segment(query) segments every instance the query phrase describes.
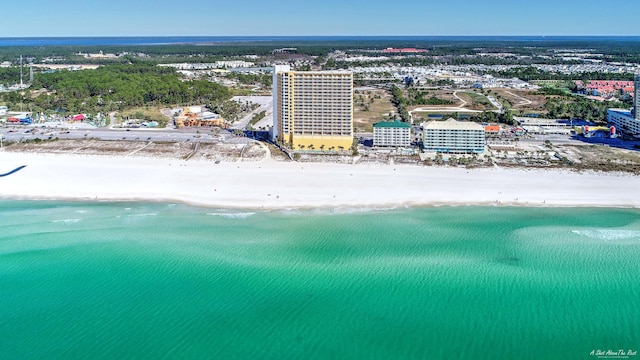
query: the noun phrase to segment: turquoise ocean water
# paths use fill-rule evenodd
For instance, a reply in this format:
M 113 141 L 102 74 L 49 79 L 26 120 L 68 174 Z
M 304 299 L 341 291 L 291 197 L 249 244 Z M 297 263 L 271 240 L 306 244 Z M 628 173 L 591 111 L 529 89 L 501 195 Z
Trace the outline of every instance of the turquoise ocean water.
M 591 350 L 640 350 L 640 210 L 481 207 L 425 208 L 376 211 L 347 210 L 258 212 L 205 209 L 172 204 L 24 202 L 6 200 L 0 204 L 0 359 L 124 359 L 128 358 L 307 359 L 589 359 Z

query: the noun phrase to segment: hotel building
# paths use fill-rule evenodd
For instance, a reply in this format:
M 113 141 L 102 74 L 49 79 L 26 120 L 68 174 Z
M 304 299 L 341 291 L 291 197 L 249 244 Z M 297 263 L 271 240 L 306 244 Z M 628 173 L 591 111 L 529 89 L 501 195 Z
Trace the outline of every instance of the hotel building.
M 636 74 L 634 78 L 634 107 L 632 112 L 624 109 L 607 109 L 607 124 L 616 128 L 616 133 L 622 134 L 623 138 L 631 138 L 640 139 L 640 74 Z
M 625 138 L 640 138 L 640 122 L 633 113 L 628 110 L 622 109 L 617 109 L 607 109 L 607 122 L 609 126 L 613 126 L 617 134 L 621 134 Z
M 406 123 L 396 120 L 392 121 L 384 121 L 373 124 L 373 147 L 410 147 L 411 143 L 411 126 Z
M 640 121 L 640 111 L 639 107 L 640 101 L 640 74 L 635 74 L 634 79 L 634 119 Z
M 451 118 L 445 121 L 432 121 L 427 123 L 423 126 L 424 148 L 427 151 L 447 153 L 484 153 L 486 143 L 485 128 L 477 123 L 457 121 Z
M 351 148 L 353 141 L 353 73 L 342 71 L 292 71 L 288 65 L 276 65 L 273 74 L 273 113 L 274 117 L 272 139 L 296 150 L 339 150 Z

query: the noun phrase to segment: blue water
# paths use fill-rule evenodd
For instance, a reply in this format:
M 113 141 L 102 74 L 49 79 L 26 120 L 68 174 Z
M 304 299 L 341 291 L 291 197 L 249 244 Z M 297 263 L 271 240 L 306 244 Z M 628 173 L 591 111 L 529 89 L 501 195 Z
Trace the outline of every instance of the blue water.
M 423 208 L 376 211 L 349 209 L 263 212 L 205 209 L 173 204 L 25 202 L 0 202 L 0 359 L 17 359 L 411 359 L 588 359 L 592 350 L 640 349 L 640 210 L 617 209 L 547 209 L 492 207 Z
M 417 42 L 470 41 L 521 42 L 555 42 L 578 41 L 612 42 L 627 41 L 636 42 L 640 41 L 640 36 L 131 36 L 127 37 L 22 37 L 0 38 L 0 47 L 13 46 L 95 46 L 118 45 L 152 45 L 185 44 L 235 43 L 252 42 L 291 42 L 310 41 L 314 42 L 333 41 L 404 41 Z

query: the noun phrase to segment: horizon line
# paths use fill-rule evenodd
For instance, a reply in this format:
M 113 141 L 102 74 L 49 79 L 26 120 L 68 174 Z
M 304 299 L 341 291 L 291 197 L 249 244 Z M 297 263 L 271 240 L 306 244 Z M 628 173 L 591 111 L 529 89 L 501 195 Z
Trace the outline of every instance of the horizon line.
M 494 34 L 454 35 L 364 35 L 352 35 L 348 34 L 338 35 L 332 35 L 314 34 L 312 35 L 67 35 L 45 36 L 36 35 L 26 36 L 0 36 L 0 39 L 41 38 L 88 38 L 137 37 L 239 37 L 266 38 L 281 37 L 285 38 L 306 37 L 400 37 L 409 38 L 432 37 L 538 37 L 542 38 L 549 37 L 640 37 L 640 34 L 635 35 L 601 34 L 583 34 L 579 35 L 571 34 L 558 34 L 546 35 L 534 34 L 524 35 L 502 34 L 498 35 Z

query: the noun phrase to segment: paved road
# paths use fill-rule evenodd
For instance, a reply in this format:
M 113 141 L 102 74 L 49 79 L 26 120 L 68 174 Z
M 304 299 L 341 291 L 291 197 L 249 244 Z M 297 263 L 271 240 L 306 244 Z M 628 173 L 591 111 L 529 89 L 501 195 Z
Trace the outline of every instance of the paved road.
M 515 94 L 509 91 L 505 91 L 505 93 L 509 94 L 518 99 L 519 101 L 520 99 L 520 103 L 514 105 L 514 107 L 528 105 L 532 104 L 532 101 L 529 100 L 525 98 Z
M 233 123 L 230 128 L 233 129 L 238 129 L 243 130 L 247 129 L 249 123 L 254 116 L 262 111 L 268 112 L 270 106 L 268 105 L 262 105 L 251 112 L 241 119 Z
M 231 129 L 238 129 L 243 130 L 247 129 L 249 123 L 254 116 L 255 115 L 263 111 L 266 113 L 272 112 L 273 104 L 272 97 L 264 96 L 249 96 L 245 97 L 236 97 L 237 101 L 246 101 L 256 103 L 260 105 L 259 107 L 252 111 L 241 119 L 235 122 L 231 125 Z
M 457 90 L 453 92 L 453 96 L 462 102 L 463 103 L 458 106 L 460 107 L 464 107 L 467 103 L 467 101 L 466 101 L 457 95 L 458 92 L 463 92 L 465 91 L 461 91 Z
M 493 106 L 497 108 L 496 112 L 500 112 L 500 114 L 503 110 L 503 107 L 501 103 L 497 101 L 494 97 L 490 96 L 486 96 L 486 98 L 490 101 Z
M 212 132 L 208 129 L 182 129 L 178 130 L 168 129 L 112 129 L 104 128 L 82 129 L 44 128 L 15 126 L 0 129 L 3 142 L 9 142 L 33 140 L 37 138 L 42 140 L 59 139 L 73 139 L 92 138 L 102 140 L 141 141 L 164 142 L 186 142 L 191 141 L 195 142 L 212 143 L 222 142 L 231 143 L 245 143 L 249 140 L 243 137 L 239 137 L 234 135 L 228 131 L 219 129 Z

